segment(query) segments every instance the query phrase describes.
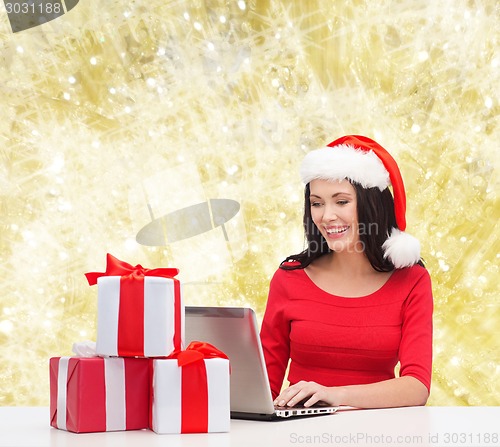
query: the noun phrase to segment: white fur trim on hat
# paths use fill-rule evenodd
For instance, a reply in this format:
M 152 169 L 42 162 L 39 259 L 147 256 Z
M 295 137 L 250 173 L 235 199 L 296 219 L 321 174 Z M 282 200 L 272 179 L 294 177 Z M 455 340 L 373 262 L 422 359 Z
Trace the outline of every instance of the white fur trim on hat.
M 341 144 L 337 146 L 321 148 L 307 153 L 302 163 L 300 170 L 300 175 L 304 185 L 315 179 L 334 180 L 338 180 L 349 179 L 360 184 L 363 188 L 378 187 L 382 192 L 390 183 L 389 174 L 382 162 L 373 151 L 366 151 L 357 149 L 350 145 Z
M 389 259 L 397 269 L 411 266 L 418 263 L 420 259 L 420 243 L 416 238 L 407 233 L 401 231 L 395 228 L 393 228 L 390 235 L 382 246 L 384 253 L 384 257 Z

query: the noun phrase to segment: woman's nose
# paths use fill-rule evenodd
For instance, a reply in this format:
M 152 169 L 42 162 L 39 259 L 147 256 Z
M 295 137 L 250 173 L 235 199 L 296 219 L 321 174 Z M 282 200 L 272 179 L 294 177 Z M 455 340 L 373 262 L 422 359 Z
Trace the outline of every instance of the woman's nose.
M 323 216 L 323 220 L 327 222 L 336 220 L 338 217 L 333 207 L 329 206 L 325 206 L 325 210 Z

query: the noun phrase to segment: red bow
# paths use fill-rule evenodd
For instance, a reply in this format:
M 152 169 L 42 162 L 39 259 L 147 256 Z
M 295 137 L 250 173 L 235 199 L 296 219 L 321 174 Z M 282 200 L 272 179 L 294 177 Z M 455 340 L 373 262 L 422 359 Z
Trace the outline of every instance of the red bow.
M 194 341 L 189 344 L 185 350 L 179 351 L 175 351 L 167 358 L 172 359 L 177 359 L 178 365 L 180 367 L 199 361 L 212 358 L 219 358 L 228 359 L 226 354 L 207 342 Z
M 107 256 L 107 264 L 105 272 L 90 272 L 85 274 L 90 286 L 97 284 L 97 278 L 104 276 L 133 276 L 137 277 L 150 276 L 157 276 L 161 277 L 172 278 L 178 274 L 179 270 L 175 268 L 164 268 L 148 269 L 143 267 L 139 264 L 135 266 L 132 265 L 120 260 L 108 253 Z

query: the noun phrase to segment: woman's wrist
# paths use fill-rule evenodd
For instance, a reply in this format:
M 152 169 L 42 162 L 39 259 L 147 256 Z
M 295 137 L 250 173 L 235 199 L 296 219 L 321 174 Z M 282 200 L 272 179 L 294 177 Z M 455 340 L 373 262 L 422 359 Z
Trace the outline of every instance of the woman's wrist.
M 347 398 L 346 394 L 348 394 L 348 391 L 346 387 L 340 386 L 336 386 L 338 387 L 331 387 L 330 386 L 328 395 L 329 395 L 328 403 L 333 406 L 337 406 L 344 405 L 346 404 Z

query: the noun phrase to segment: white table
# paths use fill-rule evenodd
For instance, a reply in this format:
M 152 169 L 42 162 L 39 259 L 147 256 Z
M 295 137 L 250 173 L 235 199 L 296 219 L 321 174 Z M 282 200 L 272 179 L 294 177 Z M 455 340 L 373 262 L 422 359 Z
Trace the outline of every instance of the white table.
M 342 410 L 333 415 L 276 422 L 261 422 L 232 420 L 230 433 L 167 435 L 157 435 L 149 430 L 83 434 L 75 434 L 55 429 L 49 426 L 49 409 L 44 407 L 0 407 L 0 447 L 116 447 L 183 446 L 224 447 L 228 446 L 247 447 L 339 446 L 422 447 L 452 446 L 471 447 L 489 447 L 500 446 L 500 407 L 416 407 L 393 409 L 361 410 Z

